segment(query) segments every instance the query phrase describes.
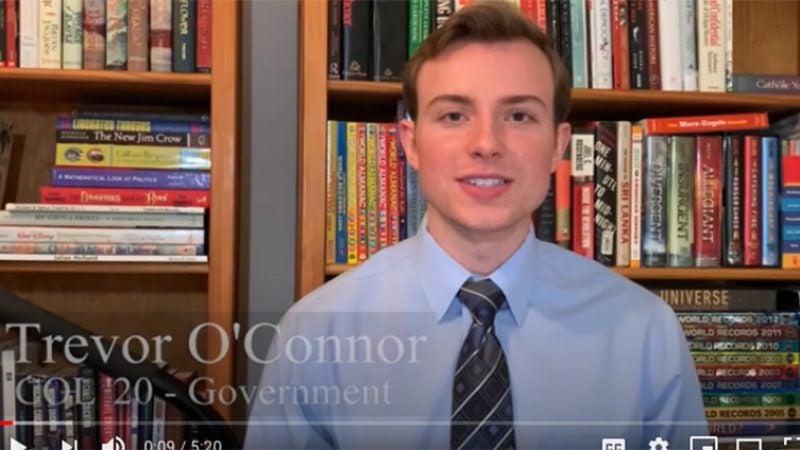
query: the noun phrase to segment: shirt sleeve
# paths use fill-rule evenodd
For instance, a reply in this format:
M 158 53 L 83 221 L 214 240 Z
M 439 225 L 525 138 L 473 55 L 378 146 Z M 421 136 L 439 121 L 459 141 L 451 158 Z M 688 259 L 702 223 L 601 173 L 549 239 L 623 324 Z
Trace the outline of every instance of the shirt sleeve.
M 645 372 L 651 379 L 645 384 L 650 386 L 652 390 L 647 396 L 645 426 L 641 448 L 648 449 L 650 441 L 660 437 L 668 442 L 670 450 L 689 449 L 691 436 L 709 436 L 708 426 L 705 417 L 700 384 L 684 333 L 673 311 L 666 304 L 651 325 L 648 346 L 648 354 L 645 359 L 647 366 Z
M 287 315 L 277 327 L 278 331 L 271 342 L 260 381 L 254 392 L 244 445 L 245 450 L 268 449 L 331 449 L 336 447 L 334 440 L 317 413 L 311 406 L 298 400 L 298 388 L 307 385 L 308 381 L 301 378 L 302 374 L 283 352 L 288 338 L 296 334 L 296 328 L 287 325 L 293 321 Z

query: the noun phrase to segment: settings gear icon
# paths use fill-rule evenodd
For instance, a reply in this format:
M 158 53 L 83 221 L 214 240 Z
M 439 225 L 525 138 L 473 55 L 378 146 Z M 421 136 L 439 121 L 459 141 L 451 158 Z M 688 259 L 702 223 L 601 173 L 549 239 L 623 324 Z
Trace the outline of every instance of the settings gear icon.
M 662 439 L 659 435 L 656 439 L 649 441 L 649 449 L 652 450 L 668 450 L 669 445 L 669 441 Z

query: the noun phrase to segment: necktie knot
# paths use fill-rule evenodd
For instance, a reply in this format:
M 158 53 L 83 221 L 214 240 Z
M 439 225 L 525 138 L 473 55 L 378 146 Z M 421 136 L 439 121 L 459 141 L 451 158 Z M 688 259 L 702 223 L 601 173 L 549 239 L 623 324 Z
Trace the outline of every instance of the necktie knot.
M 457 296 L 462 303 L 470 310 L 474 320 L 483 326 L 488 327 L 493 324 L 496 313 L 505 301 L 505 296 L 502 291 L 492 280 L 487 278 L 479 281 L 467 281 L 461 287 Z

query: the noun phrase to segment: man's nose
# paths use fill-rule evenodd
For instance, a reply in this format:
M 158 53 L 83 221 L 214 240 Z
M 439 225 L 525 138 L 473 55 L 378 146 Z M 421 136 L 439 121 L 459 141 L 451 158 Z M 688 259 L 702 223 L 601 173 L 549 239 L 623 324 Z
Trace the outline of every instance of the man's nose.
M 482 158 L 497 157 L 502 155 L 503 144 L 500 132 L 500 126 L 494 120 L 488 119 L 474 120 L 473 138 L 470 143 L 470 154 L 474 157 Z

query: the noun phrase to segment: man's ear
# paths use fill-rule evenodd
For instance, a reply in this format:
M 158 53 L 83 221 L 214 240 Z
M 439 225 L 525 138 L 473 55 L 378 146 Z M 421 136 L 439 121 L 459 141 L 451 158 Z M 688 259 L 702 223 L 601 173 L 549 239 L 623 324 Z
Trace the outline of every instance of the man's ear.
M 567 122 L 563 122 L 558 125 L 556 132 L 556 136 L 555 149 L 551 163 L 551 173 L 554 172 L 561 161 L 571 139 L 571 124 Z
M 402 119 L 399 123 L 399 136 L 401 140 L 407 161 L 410 166 L 416 170 L 418 170 L 418 156 L 414 138 L 415 122 L 409 119 Z

